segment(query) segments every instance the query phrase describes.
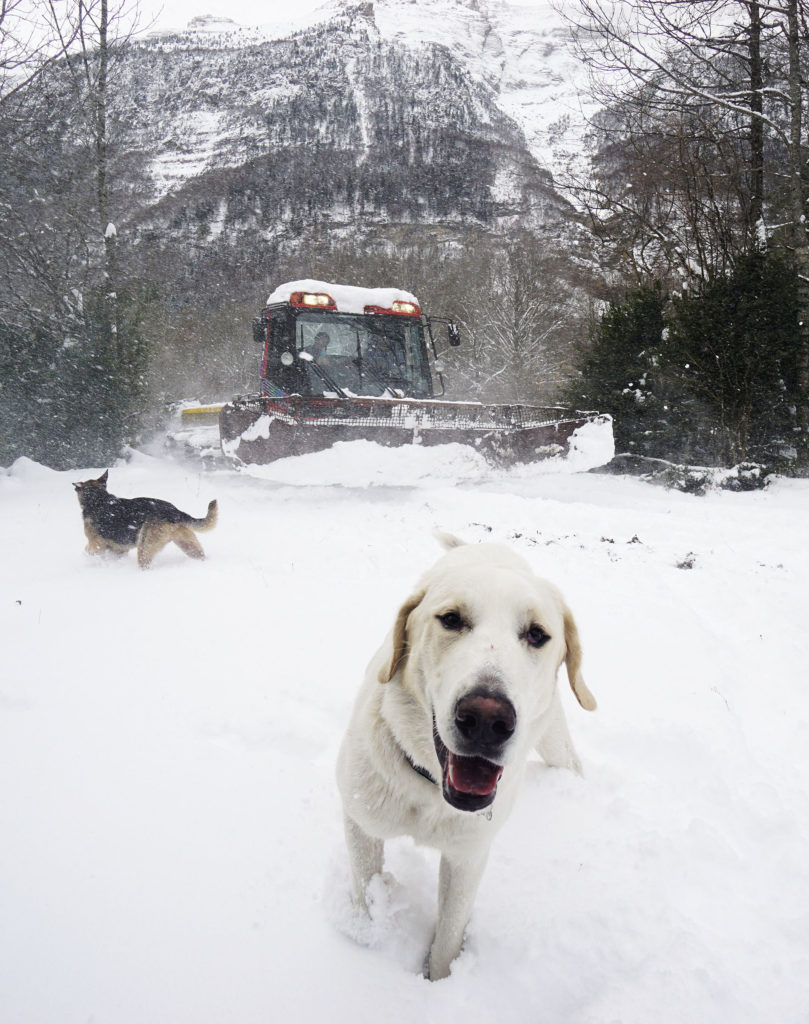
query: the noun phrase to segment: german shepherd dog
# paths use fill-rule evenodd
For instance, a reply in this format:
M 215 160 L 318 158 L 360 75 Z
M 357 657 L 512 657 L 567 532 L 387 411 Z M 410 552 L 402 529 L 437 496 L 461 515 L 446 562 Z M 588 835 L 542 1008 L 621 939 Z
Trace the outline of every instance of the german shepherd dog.
M 202 532 L 212 529 L 216 525 L 218 512 L 216 500 L 210 501 L 206 517 L 197 519 L 164 500 L 140 497 L 131 499 L 115 497 L 107 491 L 108 469 L 97 479 L 74 483 L 82 513 L 85 532 L 88 542 L 86 550 L 92 554 L 124 554 L 133 548 L 137 549 L 138 564 L 142 568 L 148 568 L 156 554 L 167 544 L 173 541 L 188 557 L 204 560 L 204 551 L 193 531 Z

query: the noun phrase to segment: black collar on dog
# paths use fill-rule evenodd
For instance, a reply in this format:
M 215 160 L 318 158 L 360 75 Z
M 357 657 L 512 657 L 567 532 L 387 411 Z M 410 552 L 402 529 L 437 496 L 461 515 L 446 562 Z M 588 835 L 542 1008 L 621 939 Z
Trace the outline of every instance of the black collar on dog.
M 418 765 L 409 756 L 405 751 L 405 758 L 407 762 L 414 771 L 433 784 L 436 785 L 438 784 L 436 780 L 428 770 Z

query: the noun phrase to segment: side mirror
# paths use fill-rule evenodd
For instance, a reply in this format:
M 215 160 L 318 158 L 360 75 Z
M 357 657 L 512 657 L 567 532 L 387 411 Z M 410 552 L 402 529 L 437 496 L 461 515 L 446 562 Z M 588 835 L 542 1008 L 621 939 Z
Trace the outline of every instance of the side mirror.
M 252 322 L 252 333 L 254 342 L 262 344 L 265 342 L 268 319 L 265 314 L 254 318 Z
M 447 326 L 448 340 L 451 347 L 459 347 L 461 343 L 460 332 L 457 324 L 453 321 L 449 321 Z

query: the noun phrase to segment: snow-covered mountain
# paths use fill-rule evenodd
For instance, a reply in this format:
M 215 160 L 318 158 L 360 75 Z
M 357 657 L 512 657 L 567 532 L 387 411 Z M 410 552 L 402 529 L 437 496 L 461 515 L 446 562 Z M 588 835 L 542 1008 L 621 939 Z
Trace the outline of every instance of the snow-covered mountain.
M 290 25 L 244 28 L 200 16 L 183 32 L 152 34 L 129 48 L 121 69 L 124 82 L 117 114 L 125 167 L 137 167 L 142 203 L 134 219 L 139 238 L 167 232 L 208 244 L 225 235 L 282 243 L 313 230 L 344 234 L 414 225 L 471 226 L 496 233 L 513 226 L 557 233 L 573 213 L 554 188 L 551 174 L 577 148 L 581 119 L 576 99 L 581 75 L 566 52 L 564 23 L 550 7 L 523 8 L 485 0 L 371 0 L 359 4 L 341 0 L 323 6 L 295 31 Z

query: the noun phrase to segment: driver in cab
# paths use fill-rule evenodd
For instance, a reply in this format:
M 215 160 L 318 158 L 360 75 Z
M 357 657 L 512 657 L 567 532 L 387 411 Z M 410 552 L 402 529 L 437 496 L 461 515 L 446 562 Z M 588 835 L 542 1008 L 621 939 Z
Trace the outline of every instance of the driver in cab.
M 315 336 L 311 344 L 303 350 L 307 352 L 311 355 L 314 361 L 328 370 L 331 364 L 327 351 L 331 341 L 329 334 L 324 330 L 320 330 Z

